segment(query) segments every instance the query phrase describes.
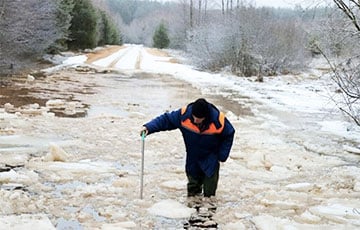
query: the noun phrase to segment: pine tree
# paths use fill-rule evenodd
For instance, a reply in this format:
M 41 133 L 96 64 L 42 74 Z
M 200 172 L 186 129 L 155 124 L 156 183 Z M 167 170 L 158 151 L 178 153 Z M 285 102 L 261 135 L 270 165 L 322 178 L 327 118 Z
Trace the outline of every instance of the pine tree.
M 114 45 L 120 45 L 122 44 L 122 40 L 119 31 L 106 13 L 107 12 L 102 11 L 100 12 L 101 18 L 101 19 L 99 31 L 99 38 L 98 45 L 102 46 L 103 45 L 107 44 Z
M 67 50 L 68 46 L 67 47 L 67 42 L 69 38 L 69 33 L 70 33 L 69 29 L 71 25 L 72 16 L 71 13 L 73 12 L 74 4 L 74 0 L 56 0 L 57 4 L 56 23 L 56 28 L 60 31 L 62 36 L 47 48 L 46 52 L 48 53 L 52 53 L 52 54 Z
M 72 18 L 70 30 L 70 40 L 68 43 L 70 49 L 78 49 L 93 48 L 97 46 L 97 25 L 98 17 L 96 9 L 93 6 L 90 0 L 76 0 L 75 3 L 72 14 Z
M 153 47 L 162 49 L 168 47 L 170 43 L 170 40 L 168 36 L 168 32 L 166 27 L 164 23 L 162 21 L 155 31 L 154 35 L 153 36 Z

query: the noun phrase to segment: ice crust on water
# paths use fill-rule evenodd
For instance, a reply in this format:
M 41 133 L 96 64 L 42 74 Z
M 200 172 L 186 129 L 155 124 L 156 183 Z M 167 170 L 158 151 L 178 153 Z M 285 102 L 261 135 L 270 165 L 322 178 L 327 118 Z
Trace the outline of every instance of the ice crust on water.
M 359 225 L 358 221 L 360 182 L 360 172 L 357 166 L 351 166 L 358 161 L 343 161 L 343 157 L 353 156 L 356 160 L 360 140 L 359 127 L 352 126 L 333 110 L 333 105 L 325 97 L 325 86 L 321 83 L 329 83 L 325 75 L 312 80 L 303 75 L 266 78 L 264 84 L 225 73 L 210 74 L 198 71 L 190 66 L 169 63 L 162 58 L 151 55 L 140 47 L 136 47 L 133 51 L 142 54 L 141 71 L 154 74 L 175 74 L 165 78 L 173 82 L 179 79 L 190 84 L 212 98 L 223 96 L 236 104 L 236 96 L 248 97 L 248 101 L 238 101 L 250 107 L 255 116 L 243 116 L 227 113 L 228 117 L 236 128 L 236 137 L 230 159 L 222 166 L 219 188 L 220 205 L 216 214 L 220 229 L 247 229 L 249 222 L 258 229 L 356 229 Z M 151 136 L 146 146 L 145 184 L 146 198 L 138 202 L 140 149 L 137 126 L 163 109 L 164 101 L 170 99 L 164 94 L 161 102 L 152 103 L 140 94 L 130 100 L 141 98 L 140 106 L 136 106 L 126 97 L 136 91 L 135 87 L 129 91 L 123 88 L 123 76 L 116 76 L 117 81 L 121 79 L 121 86 L 113 81 L 114 76 L 110 74 L 103 77 L 96 76 L 96 83 L 103 85 L 104 91 L 96 95 L 97 101 L 84 96 L 90 105 L 115 108 L 106 114 L 87 117 L 76 121 L 41 115 L 33 117 L 7 113 L 0 108 L 0 129 L 13 131 L 11 136 L 0 136 L 2 163 L 23 164 L 27 166 L 0 173 L 0 182 L 9 184 L 1 189 L 1 212 L 32 213 L 39 210 L 53 211 L 51 206 L 66 205 L 68 200 L 76 208 L 83 207 L 83 202 L 91 201 L 100 206 L 108 207 L 107 211 L 102 210 L 101 214 L 110 220 L 108 224 L 95 223 L 104 228 L 129 228 L 140 229 L 139 222 L 144 223 L 145 229 L 164 229 L 155 221 L 159 218 L 188 218 L 193 210 L 177 202 L 186 191 L 182 164 L 184 155 L 179 135 L 168 132 Z M 47 219 L 33 220 L 27 215 L 8 216 L 0 218 L 0 226 L 24 227 L 23 223 L 51 225 Z M 61 149 L 66 150 L 67 156 L 57 157 L 66 161 L 46 162 L 39 159 L 49 152 L 48 143 L 56 142 Z M 79 221 L 82 217 L 84 226 L 89 226 L 93 220 L 92 215 L 70 213 Z M 47 102 L 47 108 L 63 106 L 65 101 L 53 99 Z M 29 192 L 36 191 L 41 197 L 22 190 L 10 191 L 5 189 L 30 185 Z M 83 62 L 84 56 L 67 61 L 61 68 Z M 118 68 L 130 69 L 134 58 L 127 58 Z M 92 82 L 90 75 L 75 76 L 70 80 Z M 61 194 L 65 197 L 60 203 L 55 203 L 52 196 Z M 342 196 L 341 200 L 330 202 L 328 198 Z M 136 81 L 147 85 L 152 80 L 149 76 L 146 81 Z M 163 89 L 153 85 L 150 90 L 157 89 L 161 93 Z M 133 45 L 127 45 L 124 50 L 131 49 Z M 154 200 L 146 196 L 154 193 Z M 155 84 L 162 84 L 158 77 Z M 107 98 L 114 101 L 107 105 Z M 44 183 L 44 176 L 51 184 Z M 140 86 L 142 93 L 147 91 Z M 17 157 L 10 154 L 16 151 Z M 43 203 L 51 204 L 44 208 Z M 342 157 L 335 156 L 338 151 Z M 160 85 L 165 89 L 169 85 Z M 29 158 L 29 153 L 36 153 Z M 94 211 L 99 212 L 94 205 Z M 66 215 L 66 210 L 60 213 Z M 36 138 L 30 138 L 42 134 Z

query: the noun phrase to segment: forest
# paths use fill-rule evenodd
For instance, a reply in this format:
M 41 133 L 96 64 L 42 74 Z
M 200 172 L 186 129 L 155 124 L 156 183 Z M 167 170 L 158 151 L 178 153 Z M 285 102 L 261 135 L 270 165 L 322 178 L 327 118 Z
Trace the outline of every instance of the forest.
M 333 0 L 333 4 L 323 7 L 315 3 L 306 9 L 298 5 L 291 9 L 255 7 L 246 1 L 238 0 L 182 0 L 172 1 L 138 0 L 33 0 L 22 1 L 1 0 L 0 7 L 0 75 L 7 76 L 20 72 L 25 69 L 34 68 L 44 61 L 44 54 L 54 54 L 69 50 L 77 52 L 109 44 L 120 45 L 124 43 L 141 44 L 151 47 L 176 49 L 184 51 L 192 65 L 211 71 L 228 71 L 239 76 L 258 76 L 260 81 L 265 76 L 274 76 L 279 74 L 296 73 L 305 69 L 314 57 L 325 57 L 334 75 L 334 79 L 345 99 L 345 106 L 341 108 L 352 117 L 355 122 L 359 124 L 359 110 L 356 106 L 360 97 L 359 82 L 360 25 L 359 21 L 360 11 L 360 3 L 356 0 L 345 1 Z
M 45 54 L 54 54 L 69 50 L 76 50 L 89 48 L 93 48 L 107 44 L 121 44 L 121 38 L 119 30 L 113 21 L 106 12 L 95 5 L 89 0 L 31 0 L 23 1 L 1 0 L 0 7 L 0 27 L 1 31 L 0 38 L 0 74 L 15 74 L 29 68 L 34 68 L 42 61 Z

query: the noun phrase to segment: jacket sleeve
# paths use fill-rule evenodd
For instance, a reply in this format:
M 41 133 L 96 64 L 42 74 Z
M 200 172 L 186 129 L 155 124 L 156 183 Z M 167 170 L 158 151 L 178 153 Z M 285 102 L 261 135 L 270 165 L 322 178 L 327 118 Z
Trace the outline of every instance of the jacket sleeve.
M 222 140 L 221 145 L 219 150 L 218 159 L 219 161 L 224 162 L 226 161 L 230 153 L 230 152 L 233 142 L 235 131 L 235 130 L 226 117 L 225 119 L 225 125 L 224 129 L 221 134 L 221 138 Z
M 180 127 L 181 123 L 180 118 L 181 120 L 181 113 L 180 109 L 175 111 L 165 113 L 155 118 L 149 122 L 143 125 L 147 128 L 149 134 L 161 131 L 167 131 L 176 129 Z

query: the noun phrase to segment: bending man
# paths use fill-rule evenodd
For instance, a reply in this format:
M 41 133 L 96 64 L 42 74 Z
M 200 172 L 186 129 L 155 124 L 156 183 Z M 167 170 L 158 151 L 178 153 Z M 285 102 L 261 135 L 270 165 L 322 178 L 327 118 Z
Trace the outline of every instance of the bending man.
M 186 174 L 188 179 L 187 190 L 187 196 L 201 195 L 202 191 L 205 197 L 215 196 L 218 185 L 220 162 L 225 162 L 229 155 L 232 146 L 235 130 L 225 115 L 216 108 L 213 104 L 208 103 L 205 99 L 201 98 L 180 109 L 170 112 L 162 114 L 144 125 L 142 130 L 146 135 L 161 131 L 179 129 L 182 133 L 187 153 L 186 158 Z

